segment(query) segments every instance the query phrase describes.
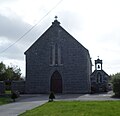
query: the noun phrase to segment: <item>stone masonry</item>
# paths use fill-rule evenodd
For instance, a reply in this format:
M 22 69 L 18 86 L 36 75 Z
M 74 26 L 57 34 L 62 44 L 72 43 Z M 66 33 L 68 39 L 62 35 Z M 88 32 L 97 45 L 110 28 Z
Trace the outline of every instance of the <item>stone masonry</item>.
M 2 81 L 0 81 L 0 95 L 5 93 L 5 83 Z
M 53 87 L 59 88 L 60 81 L 62 84 L 62 88 L 60 85 L 62 92 L 63 93 L 89 93 L 91 92 L 91 88 L 90 75 L 92 72 L 92 65 L 89 53 L 89 51 L 73 37 L 64 29 L 60 26 L 60 22 L 57 21 L 59 20 L 55 20 L 49 28 L 38 39 L 25 53 L 26 57 L 26 93 L 48 93 L 53 90 L 51 90 L 51 84 L 53 81 L 54 86 Z M 52 76 L 55 71 L 59 72 L 59 75 L 61 75 L 62 79 L 55 80 L 54 77 L 52 81 L 52 77 Z
M 12 81 L 11 88 L 12 91 L 17 91 L 23 94 L 24 92 L 25 94 L 25 81 L 21 80 L 22 81 Z

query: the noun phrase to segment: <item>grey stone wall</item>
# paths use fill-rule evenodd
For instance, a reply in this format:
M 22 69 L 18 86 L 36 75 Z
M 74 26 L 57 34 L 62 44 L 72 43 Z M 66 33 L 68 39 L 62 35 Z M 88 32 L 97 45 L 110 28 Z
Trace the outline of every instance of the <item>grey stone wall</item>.
M 5 83 L 1 81 L 0 82 L 0 94 L 4 94 L 5 92 Z
M 109 76 L 105 71 L 101 70 L 95 70 L 91 75 L 91 85 L 92 89 L 91 87 L 93 93 L 94 92 L 105 92 L 109 89 L 108 86 L 109 80 Z M 96 75 L 100 74 L 101 76 L 101 81 L 98 81 L 98 76 Z
M 90 59 L 89 51 L 74 38 L 66 31 L 59 25 L 57 25 L 53 24 L 32 46 L 25 52 L 26 58 L 26 93 L 48 93 L 50 92 L 50 88 L 51 76 L 56 70 L 61 74 L 62 78 L 63 93 L 90 93 L 91 88 L 90 81 L 91 67 L 92 67 Z M 61 60 L 61 64 L 51 65 L 50 62 L 51 46 L 53 46 L 57 44 L 61 50 Z
M 21 93 L 22 94 L 26 93 L 25 92 L 25 81 L 12 81 L 11 86 L 11 90 L 13 91 L 17 91 Z

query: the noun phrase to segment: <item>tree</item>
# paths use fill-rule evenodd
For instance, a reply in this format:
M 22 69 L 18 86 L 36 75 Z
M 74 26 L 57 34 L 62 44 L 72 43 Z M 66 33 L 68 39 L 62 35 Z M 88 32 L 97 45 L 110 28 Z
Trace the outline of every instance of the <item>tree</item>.
M 13 70 L 13 80 L 21 80 L 22 79 L 21 76 L 21 69 L 17 66 L 12 66 Z
M 6 67 L 5 64 L 4 65 L 2 61 L 0 64 L 0 81 L 10 81 L 17 80 L 21 80 L 21 71 L 19 67 L 18 69 L 18 66 L 11 65 L 11 66 Z
M 113 92 L 114 92 L 116 97 L 120 97 L 120 73 L 116 73 L 118 74 L 112 75 L 112 80 L 113 88 Z
M 5 64 L 4 65 L 2 61 L 0 64 L 0 81 L 4 81 L 6 77 L 5 76 L 6 67 Z
M 23 80 L 21 77 L 21 72 L 20 68 L 17 67 L 19 66 L 15 66 L 13 65 L 5 67 L 7 66 L 2 62 L 0 64 L 0 81 L 4 81 L 6 86 L 6 90 L 10 90 L 11 86 L 11 82 L 15 80 L 15 81 L 19 80 Z

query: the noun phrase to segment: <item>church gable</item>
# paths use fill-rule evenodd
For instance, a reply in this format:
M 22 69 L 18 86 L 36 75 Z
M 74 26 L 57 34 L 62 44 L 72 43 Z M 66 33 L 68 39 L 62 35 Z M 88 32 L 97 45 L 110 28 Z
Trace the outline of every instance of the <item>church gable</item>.
M 55 20 L 52 24 L 38 39 L 25 53 L 26 57 L 26 91 L 29 93 L 48 93 L 52 90 L 56 92 L 67 93 L 89 93 L 90 91 L 90 82 L 91 66 L 89 53 L 87 49 L 82 45 L 73 37 L 63 28 L 61 27 L 59 22 L 57 21 L 59 20 Z M 57 76 L 59 78 L 56 78 L 56 74 Z M 31 89 L 28 87 L 31 86 Z M 54 83 L 58 83 L 57 85 Z
M 78 63 L 80 60 L 80 59 L 84 61 L 82 62 L 86 62 L 86 60 L 90 58 L 88 50 L 81 44 L 72 36 L 63 28 L 61 27 L 59 22 L 56 19 L 52 24 L 38 39 L 25 53 L 26 57 L 29 57 L 31 60 L 31 64 L 34 63 L 39 60 L 41 63 L 41 65 L 46 64 L 45 62 L 50 65 L 60 64 L 61 65 L 64 61 L 64 63 L 68 63 L 73 64 L 71 61 L 74 61 L 74 64 L 79 65 L 78 64 Z M 86 57 L 87 55 L 87 58 Z
M 72 44 L 74 48 L 75 47 L 78 46 L 76 47 L 83 49 L 81 50 L 89 51 L 80 43 L 71 35 L 63 28 L 61 27 L 59 22 L 56 20 L 55 20 L 49 28 L 35 41 L 37 42 L 34 42 L 32 46 L 24 53 L 27 54 L 27 52 L 31 52 L 33 50 L 34 52 L 34 49 L 38 49 L 39 47 L 39 50 L 43 50 L 41 49 L 45 47 L 43 46 L 47 46 L 47 44 L 52 44 L 56 43 L 58 44 L 65 43 L 69 43 L 66 45 L 70 46 L 68 45 L 71 44 L 70 47 Z

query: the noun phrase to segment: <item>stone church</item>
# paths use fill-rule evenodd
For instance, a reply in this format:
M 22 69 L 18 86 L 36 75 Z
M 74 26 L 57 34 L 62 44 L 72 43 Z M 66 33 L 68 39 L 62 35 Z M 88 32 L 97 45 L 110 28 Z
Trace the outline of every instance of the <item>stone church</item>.
M 52 24 L 37 40 L 25 53 L 26 59 L 26 76 L 25 89 L 26 93 L 50 93 L 51 90 L 55 93 L 90 93 L 91 91 L 91 87 L 90 76 L 92 72 L 92 65 L 89 53 L 89 51 L 71 35 L 62 27 L 61 27 L 60 23 L 56 18 Z
M 103 69 L 102 64 L 102 60 L 99 59 L 99 56 L 97 60 L 95 60 L 95 69 L 91 75 L 91 92 L 94 93 L 103 92 L 107 92 L 109 90 L 109 86 L 108 85 L 110 77 Z

